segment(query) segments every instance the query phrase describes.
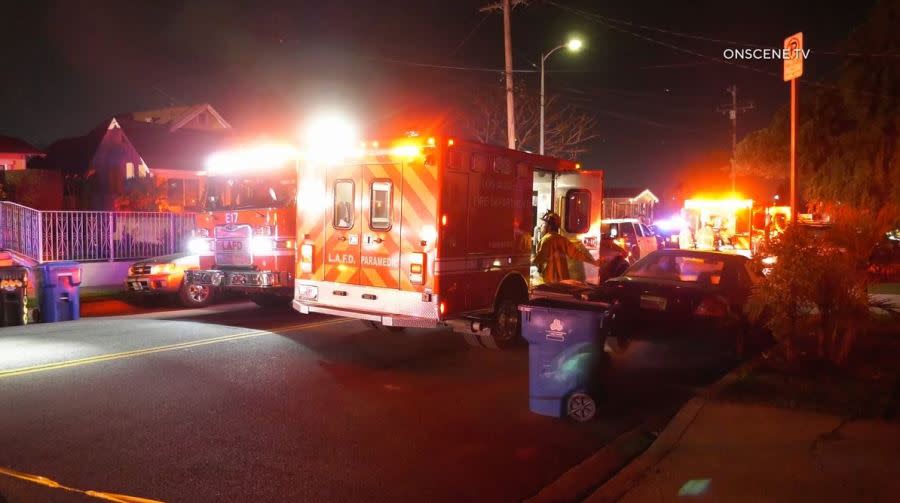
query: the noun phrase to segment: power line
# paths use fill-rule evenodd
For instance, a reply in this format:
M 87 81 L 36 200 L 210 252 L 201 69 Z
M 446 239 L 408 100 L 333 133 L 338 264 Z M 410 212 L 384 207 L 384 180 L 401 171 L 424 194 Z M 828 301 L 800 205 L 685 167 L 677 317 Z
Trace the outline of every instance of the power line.
M 484 15 L 471 31 L 466 35 L 450 54 L 451 57 L 455 55 L 465 44 L 478 30 L 482 25 L 490 16 L 490 13 Z
M 723 39 L 666 29 L 614 18 L 597 14 L 593 15 L 611 23 L 617 23 L 645 30 L 652 31 L 678 37 L 709 42 L 719 44 L 752 48 L 773 49 L 781 49 L 770 45 L 759 44 Z M 840 51 L 818 50 L 812 49 L 811 53 L 840 56 L 863 57 L 900 57 L 900 54 L 888 52 L 878 53 L 867 53 Z M 568 8 L 552 0 L 548 0 L 547 3 L 563 9 Z
M 655 39 L 615 25 L 604 20 L 602 16 L 586 11 L 560 4 L 552 0 L 547 0 L 547 3 L 569 12 L 600 23 L 609 28 L 676 51 L 688 54 L 721 64 L 725 64 L 775 77 L 781 80 L 782 74 L 761 69 L 728 60 L 710 56 L 693 50 L 684 48 L 673 44 Z M 802 84 L 824 89 L 841 90 L 838 86 L 807 79 Z M 881 93 L 875 93 L 855 89 L 851 91 L 864 95 L 894 99 L 899 99 L 895 96 Z

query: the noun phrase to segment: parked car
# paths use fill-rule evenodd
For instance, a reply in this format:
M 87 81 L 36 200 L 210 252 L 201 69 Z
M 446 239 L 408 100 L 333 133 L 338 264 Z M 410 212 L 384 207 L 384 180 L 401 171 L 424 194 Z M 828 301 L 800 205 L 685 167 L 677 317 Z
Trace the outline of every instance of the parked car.
M 125 285 L 126 290 L 135 295 L 175 295 L 184 307 L 205 307 L 215 300 L 215 291 L 213 287 L 206 285 L 187 285 L 183 283 L 184 271 L 192 269 L 199 269 L 199 256 L 187 253 L 179 253 L 170 255 L 155 257 L 135 262 L 129 269 Z
M 752 287 L 761 278 L 752 268 L 750 260 L 743 256 L 718 252 L 675 249 L 663 249 L 649 254 L 629 267 L 622 276 L 607 280 L 597 289 L 581 294 L 583 299 L 610 303 L 614 316 L 610 335 L 615 338 L 613 349 L 624 350 L 630 340 L 671 337 L 677 333 L 712 334 L 717 337 L 734 335 L 735 352 L 742 353 L 747 335 L 760 333 L 747 319 L 744 309 Z
M 622 219 L 606 219 L 601 221 L 601 236 L 612 240 L 629 253 L 629 261 L 633 263 L 643 257 L 659 248 L 657 238 L 649 228 L 637 219 L 624 218 Z

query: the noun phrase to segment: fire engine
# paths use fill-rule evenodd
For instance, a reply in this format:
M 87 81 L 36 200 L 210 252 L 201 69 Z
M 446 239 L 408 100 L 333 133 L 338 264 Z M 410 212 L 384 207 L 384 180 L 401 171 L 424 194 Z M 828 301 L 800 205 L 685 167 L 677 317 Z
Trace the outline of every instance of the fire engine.
M 753 247 L 753 200 L 736 197 L 728 198 L 695 198 L 685 200 L 682 215 L 683 225 L 679 239 L 680 248 L 684 248 L 730 252 L 747 256 L 751 255 Z
M 244 294 L 260 306 L 288 305 L 292 295 L 295 264 L 295 216 L 296 167 L 294 150 L 289 147 L 259 146 L 221 154 L 208 162 L 208 177 L 204 199 L 204 212 L 198 215 L 195 234 L 189 243 L 189 250 L 200 256 L 200 269 L 185 272 L 186 284 L 210 285 L 216 288 L 217 295 L 229 291 Z
M 349 158 L 307 163 L 299 175 L 297 221 L 298 259 L 293 306 L 299 313 L 322 313 L 355 318 L 386 327 L 434 327 L 448 325 L 465 334 L 468 343 L 497 349 L 514 344 L 519 334 L 518 304 L 528 301 L 536 219 L 550 208 L 561 215 L 565 235 L 580 241 L 596 257 L 600 243 L 600 215 L 603 176 L 601 171 L 585 171 L 575 162 L 531 154 L 445 136 L 411 132 L 395 140 L 366 142 Z

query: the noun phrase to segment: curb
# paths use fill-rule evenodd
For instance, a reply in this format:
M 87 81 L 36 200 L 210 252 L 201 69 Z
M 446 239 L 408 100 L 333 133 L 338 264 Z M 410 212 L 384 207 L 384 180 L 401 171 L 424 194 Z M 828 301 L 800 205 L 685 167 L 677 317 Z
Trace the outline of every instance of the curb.
M 654 436 L 650 424 L 653 420 L 648 420 L 617 437 L 585 460 L 567 471 L 535 495 L 525 500 L 524 503 L 555 503 L 577 501 L 587 497 L 597 486 L 598 482 L 609 479 L 632 459 L 648 448 L 652 444 Z M 662 418 L 657 418 L 656 423 L 662 423 Z
M 585 503 L 613 502 L 620 499 L 637 484 L 650 469 L 657 464 L 673 450 L 708 400 L 733 383 L 741 379 L 760 365 L 763 359 L 762 354 L 734 369 L 714 383 L 705 388 L 681 408 L 648 449 L 641 453 L 610 479 L 606 480 L 594 493 L 584 500 Z

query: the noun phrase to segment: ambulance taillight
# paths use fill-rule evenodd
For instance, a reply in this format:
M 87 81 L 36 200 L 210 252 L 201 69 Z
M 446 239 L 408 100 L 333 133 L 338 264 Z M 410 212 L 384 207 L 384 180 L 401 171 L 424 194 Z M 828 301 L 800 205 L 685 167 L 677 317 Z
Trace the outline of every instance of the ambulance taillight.
M 413 253 L 410 258 L 409 279 L 412 284 L 424 284 L 425 280 L 425 269 L 427 258 L 425 253 Z
M 313 245 L 308 243 L 301 245 L 300 250 L 300 269 L 302 273 L 312 273 L 313 265 Z

